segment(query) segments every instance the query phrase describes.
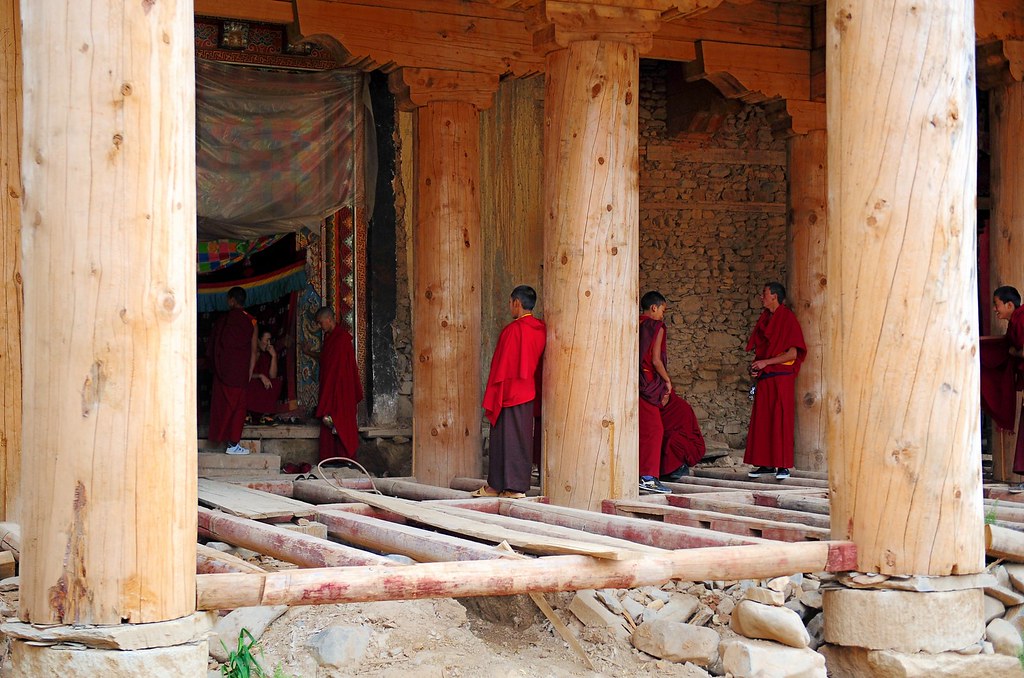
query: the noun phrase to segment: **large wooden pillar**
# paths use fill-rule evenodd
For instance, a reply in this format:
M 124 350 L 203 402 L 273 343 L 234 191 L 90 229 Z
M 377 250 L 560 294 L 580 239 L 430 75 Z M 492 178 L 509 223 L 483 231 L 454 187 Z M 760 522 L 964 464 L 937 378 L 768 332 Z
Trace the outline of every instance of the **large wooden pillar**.
M 1010 285 L 1024 291 L 1024 83 L 1013 80 L 990 90 L 991 207 L 989 240 L 990 246 L 990 291 L 1002 285 Z M 1006 481 L 1015 478 L 1012 474 L 1017 432 L 1001 430 L 994 426 L 992 444 L 994 479 Z M 993 313 L 991 326 L 993 335 L 1005 331 L 1005 323 L 995 318 Z M 992 313 L 990 300 L 989 305 L 983 312 Z
M 637 354 L 639 205 L 638 184 L 638 107 L 639 49 L 632 43 L 594 40 L 573 42 L 548 54 L 546 66 L 544 168 L 545 193 L 544 262 L 545 320 L 549 329 L 544 362 L 543 409 L 544 491 L 555 504 L 598 510 L 603 499 L 636 496 L 638 472 L 638 367 Z
M 21 437 L 22 368 L 21 364 L 22 292 L 20 239 L 21 235 L 21 194 L 20 163 L 22 83 L 20 8 L 17 0 L 4 0 L 0 5 L 0 88 L 4 96 L 0 106 L 0 520 L 19 521 Z
M 838 0 L 828 8 L 827 80 L 829 217 L 828 234 L 829 331 L 826 344 L 829 468 L 833 538 L 854 540 L 858 550 L 858 570 L 893 575 L 962 575 L 980 572 L 985 567 L 980 457 L 977 295 L 975 269 L 976 120 L 973 5 L 942 0 L 874 0 L 868 9 L 860 0 Z M 955 577 L 954 591 L 930 593 L 843 589 L 825 592 L 825 639 L 843 648 L 892 649 L 913 631 L 896 627 L 911 618 L 929 640 L 925 651 L 937 652 L 979 641 L 984 631 L 983 594 L 969 578 Z
M 198 676 L 206 674 L 206 640 L 195 633 L 196 463 L 195 374 L 195 172 L 193 7 L 189 0 L 159 2 L 26 0 L 22 4 L 24 60 L 23 230 L 24 320 L 24 446 L 23 485 L 20 619 L 37 624 L 124 626 L 150 622 L 163 626 L 137 651 L 69 650 L 14 643 L 15 675 L 140 675 L 156 664 L 168 675 Z
M 489 106 L 498 82 L 497 76 L 449 71 L 405 68 L 392 74 L 390 84 L 403 108 L 416 110 L 415 182 L 416 186 L 413 257 L 413 473 L 419 481 L 446 487 L 454 477 L 479 477 L 481 473 L 482 434 L 482 397 L 479 377 L 481 366 L 481 246 L 479 178 L 480 110 Z
M 788 138 L 789 198 L 788 220 L 788 296 L 801 325 L 808 351 L 796 381 L 795 435 L 794 464 L 799 469 L 822 471 L 827 467 L 826 421 L 823 403 L 825 386 L 824 363 L 825 340 L 824 319 L 827 301 L 826 249 L 827 237 L 827 132 L 823 129 L 814 129 L 802 134 L 796 134 Z

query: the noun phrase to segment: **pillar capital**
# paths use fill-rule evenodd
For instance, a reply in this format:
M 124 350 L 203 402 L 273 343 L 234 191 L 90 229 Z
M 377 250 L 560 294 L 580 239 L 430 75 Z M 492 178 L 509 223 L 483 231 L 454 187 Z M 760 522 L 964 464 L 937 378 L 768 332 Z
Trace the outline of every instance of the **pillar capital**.
M 1008 40 L 1002 40 L 982 45 L 978 45 L 976 49 L 977 73 L 978 85 L 981 89 L 988 90 L 1024 80 L 1024 41 Z
M 826 106 L 824 102 L 819 102 L 788 99 L 778 99 L 765 104 L 764 109 L 776 137 L 782 139 L 803 135 L 815 130 L 826 130 Z
M 392 72 L 389 76 L 389 88 L 396 97 L 396 101 L 400 110 L 411 111 L 419 107 L 438 102 L 462 102 L 471 104 L 479 110 L 488 109 L 492 104 L 493 95 L 497 90 L 500 78 L 496 74 L 426 68 L 415 68 L 405 67 Z
M 653 35 L 660 29 L 663 22 L 696 15 L 717 7 L 723 0 L 650 0 L 640 3 L 629 0 L 506 0 L 491 0 L 492 4 L 505 8 L 523 10 L 527 18 L 527 26 L 533 34 L 534 48 L 542 53 L 565 48 L 572 42 L 595 41 L 624 42 L 635 45 L 641 53 L 649 51 L 653 45 Z

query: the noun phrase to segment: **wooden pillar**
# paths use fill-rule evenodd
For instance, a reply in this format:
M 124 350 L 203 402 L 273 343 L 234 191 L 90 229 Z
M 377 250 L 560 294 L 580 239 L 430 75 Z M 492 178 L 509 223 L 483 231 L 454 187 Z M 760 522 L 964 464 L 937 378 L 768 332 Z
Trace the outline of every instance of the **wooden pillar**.
M 796 381 L 795 438 L 795 468 L 822 472 L 827 466 L 826 429 L 824 408 L 824 318 L 827 300 L 826 252 L 827 232 L 827 132 L 823 129 L 816 129 L 803 134 L 792 135 L 788 140 L 789 193 L 788 226 L 788 296 L 801 325 L 807 347 L 807 355 Z
M 1024 291 L 1024 180 L 1024 83 L 1014 81 L 990 90 L 991 207 L 990 216 L 990 289 L 994 290 L 1001 285 L 1010 285 Z M 1016 478 L 1012 473 L 1017 433 L 993 428 L 992 450 L 994 479 L 1006 481 Z M 982 310 L 992 314 L 992 334 L 1005 332 L 1005 323 L 995 318 L 989 299 L 989 308 Z
M 196 505 L 195 264 L 195 147 L 193 6 L 188 0 L 158 2 L 25 0 L 22 4 L 24 60 L 23 232 L 24 318 L 24 433 L 23 504 L 20 619 L 33 624 L 114 625 L 152 623 L 173 625 L 195 614 Z M 15 643 L 15 675 L 98 675 L 94 660 L 104 663 L 103 676 L 129 675 L 150 656 L 160 656 L 164 672 L 175 675 L 206 675 L 206 640 L 181 637 L 163 647 L 121 652 L 96 649 L 75 653 Z
M 20 242 L 21 208 L 20 148 L 21 138 L 22 78 L 20 9 L 18 0 L 3 0 L 0 4 L 0 87 L 4 97 L 0 105 L 0 228 L 0 520 L 19 521 L 19 489 L 20 483 L 22 382 L 21 341 L 23 307 Z
M 638 476 L 638 325 L 638 245 L 639 241 L 638 144 L 639 50 L 635 44 L 595 40 L 574 42 L 548 54 L 546 64 L 544 167 L 545 194 L 544 259 L 545 320 L 549 329 L 544 362 L 543 404 L 544 490 L 554 504 L 599 510 L 602 499 L 636 497 Z
M 408 68 L 394 72 L 389 83 L 403 108 L 416 110 L 415 184 L 416 188 L 413 242 L 413 473 L 420 482 L 447 487 L 452 478 L 481 476 L 482 433 L 481 348 L 481 246 L 479 179 L 480 110 L 489 106 L 498 84 L 498 76 Z
M 841 0 L 828 9 L 828 236 L 829 332 L 826 343 L 828 438 L 833 537 L 857 543 L 859 571 L 893 574 L 947 575 L 979 572 L 984 566 L 983 518 L 980 469 L 978 332 L 975 267 L 976 121 L 974 70 L 974 30 L 971 3 L 949 3 L 944 0 L 877 0 L 867 12 L 861 2 Z

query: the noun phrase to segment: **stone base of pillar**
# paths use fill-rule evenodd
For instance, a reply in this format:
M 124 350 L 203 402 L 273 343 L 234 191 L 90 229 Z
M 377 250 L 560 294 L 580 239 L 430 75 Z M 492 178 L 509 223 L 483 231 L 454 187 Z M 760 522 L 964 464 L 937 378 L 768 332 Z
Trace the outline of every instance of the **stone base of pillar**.
M 951 652 L 934 654 L 920 653 L 903 653 L 890 650 L 870 650 L 865 648 L 824 645 L 817 650 L 825 657 L 829 678 L 862 678 L 867 675 L 876 678 L 1020 678 L 1022 672 L 1020 663 L 1017 658 L 1004 655 L 990 654 L 963 655 Z
M 824 637 L 827 643 L 851 647 L 912 653 L 918 652 L 939 653 L 958 650 L 978 643 L 984 635 L 984 592 L 978 588 L 949 591 L 925 592 L 842 588 L 823 591 Z
M 173 676 L 185 678 L 206 678 L 208 668 L 208 645 L 207 640 L 173 647 L 130 650 L 74 649 L 64 646 L 36 646 L 16 639 L 12 644 L 11 676 L 59 676 L 63 678 L 137 678 L 141 676 Z

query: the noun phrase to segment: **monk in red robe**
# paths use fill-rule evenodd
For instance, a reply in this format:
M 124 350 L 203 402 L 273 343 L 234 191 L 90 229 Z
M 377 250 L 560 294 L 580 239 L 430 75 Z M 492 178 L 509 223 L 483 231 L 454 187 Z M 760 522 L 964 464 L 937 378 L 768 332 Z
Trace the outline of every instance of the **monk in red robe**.
M 756 380 L 754 401 L 748 433 L 744 462 L 756 466 L 747 476 L 754 478 L 772 474 L 781 479 L 788 478 L 793 464 L 794 452 L 795 380 L 807 351 L 799 323 L 794 313 L 785 304 L 786 288 L 778 282 L 769 282 L 762 290 L 761 298 L 763 309 L 747 344 L 746 351 L 754 351 L 755 357 L 749 368 L 750 375 Z
M 328 307 L 321 307 L 315 317 L 323 332 L 323 343 L 319 353 L 306 350 L 307 354 L 319 358 L 319 397 L 316 416 L 321 418 L 319 445 L 319 457 L 321 461 L 334 457 L 355 459 L 360 440 L 356 418 L 357 405 L 364 397 L 356 361 L 352 336 L 345 328 L 338 324 L 334 311 Z
M 1021 296 L 1016 288 L 1002 285 L 993 292 L 993 308 L 998 319 L 1008 321 L 1006 335 L 980 338 L 981 381 L 981 403 L 984 410 L 991 415 L 995 424 L 1000 428 L 1013 431 L 1017 409 L 1017 399 L 1016 392 L 1024 387 L 1024 327 L 1024 311 L 1021 307 Z M 1021 409 L 1013 470 L 1014 474 L 1024 474 L 1024 435 L 1019 434 L 1024 426 L 1024 408 Z M 1013 489 L 1024 489 L 1020 486 Z
M 228 311 L 215 322 L 209 345 L 209 356 L 213 370 L 210 419 L 208 438 L 212 442 L 227 442 L 226 454 L 248 454 L 248 450 L 239 445 L 245 418 L 247 389 L 256 361 L 256 320 L 244 310 L 246 295 L 245 289 L 235 286 L 227 292 Z
M 535 402 L 539 396 L 539 372 L 546 341 L 546 325 L 532 314 L 537 298 L 536 290 L 527 286 L 518 286 L 511 293 L 509 307 L 513 320 L 501 332 L 492 359 L 483 401 L 486 415 L 491 424 L 487 484 L 472 494 L 478 497 L 524 497 L 530 485 L 534 444 Z
M 262 424 L 274 424 L 273 416 L 278 410 L 278 402 L 283 380 L 278 375 L 278 358 L 276 349 L 273 345 L 271 332 L 265 330 L 259 334 L 257 347 L 258 355 L 247 390 L 247 408 L 249 412 L 261 415 L 257 423 Z
M 640 388 L 639 409 L 639 490 L 646 494 L 672 492 L 660 480 L 677 481 L 689 473 L 689 467 L 700 461 L 705 454 L 705 443 L 695 415 L 689 404 L 675 393 L 667 369 L 667 345 L 664 319 L 668 301 L 659 292 L 650 291 L 641 298 L 642 314 L 639 321 Z

